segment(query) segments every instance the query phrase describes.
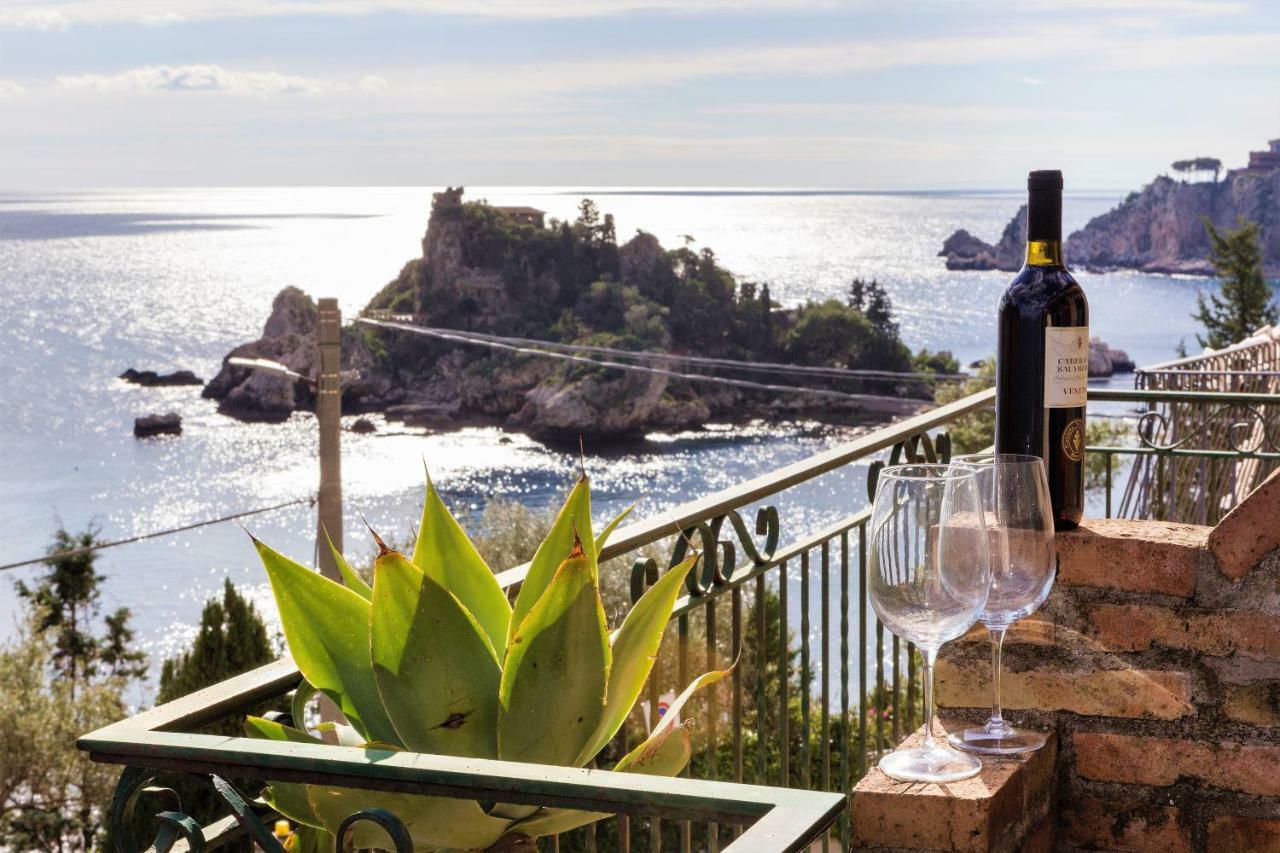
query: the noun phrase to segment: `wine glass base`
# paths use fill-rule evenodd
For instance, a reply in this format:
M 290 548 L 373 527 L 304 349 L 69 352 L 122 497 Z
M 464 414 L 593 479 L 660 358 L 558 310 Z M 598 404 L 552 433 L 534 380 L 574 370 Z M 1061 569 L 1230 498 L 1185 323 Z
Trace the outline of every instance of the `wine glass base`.
M 887 775 L 899 781 L 933 783 L 947 783 L 970 778 L 978 774 L 982 766 L 981 761 L 969 755 L 945 748 L 937 747 L 933 749 L 914 748 L 898 750 L 882 757 L 878 767 Z
M 993 727 L 985 726 L 969 728 L 951 733 L 948 737 L 948 742 L 957 749 L 973 753 L 991 755 L 1012 755 L 1030 752 L 1040 749 L 1047 741 L 1046 735 L 1038 732 L 1010 727 Z

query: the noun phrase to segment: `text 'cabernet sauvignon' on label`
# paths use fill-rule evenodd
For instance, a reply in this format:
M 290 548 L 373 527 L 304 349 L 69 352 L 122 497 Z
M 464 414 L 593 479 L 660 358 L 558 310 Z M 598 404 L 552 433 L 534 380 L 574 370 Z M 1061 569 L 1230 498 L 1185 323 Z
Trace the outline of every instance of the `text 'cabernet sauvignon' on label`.
M 1087 326 L 1045 328 L 1044 401 L 1044 405 L 1049 408 L 1067 408 L 1084 406 L 1087 394 L 1089 339 Z

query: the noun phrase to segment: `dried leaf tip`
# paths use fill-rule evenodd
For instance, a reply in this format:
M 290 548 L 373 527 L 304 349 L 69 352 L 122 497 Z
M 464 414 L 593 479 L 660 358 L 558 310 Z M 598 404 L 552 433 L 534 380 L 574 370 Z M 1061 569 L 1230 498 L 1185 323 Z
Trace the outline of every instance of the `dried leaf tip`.
M 380 536 L 372 527 L 361 513 L 360 518 L 369 530 L 375 542 L 379 548 L 379 558 L 391 552 L 391 550 Z
M 587 478 L 585 467 L 585 454 L 584 439 L 582 433 L 579 436 L 579 468 L 580 478 L 584 480 Z

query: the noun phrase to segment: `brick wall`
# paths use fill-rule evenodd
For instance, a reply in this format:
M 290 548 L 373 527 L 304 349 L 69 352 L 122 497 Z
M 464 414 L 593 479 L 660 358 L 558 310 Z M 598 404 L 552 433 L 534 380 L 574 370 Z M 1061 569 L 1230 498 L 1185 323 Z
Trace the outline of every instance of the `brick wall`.
M 1059 575 L 1046 606 L 1011 631 L 1005 649 L 1004 705 L 1013 721 L 1056 730 L 1059 750 L 1056 789 L 1059 849 L 1147 851 L 1280 851 L 1280 472 L 1261 486 L 1215 528 L 1157 522 L 1088 520 L 1080 530 L 1058 537 Z M 977 631 L 943 649 L 936 676 L 939 705 L 977 719 L 989 705 L 990 661 L 985 631 Z

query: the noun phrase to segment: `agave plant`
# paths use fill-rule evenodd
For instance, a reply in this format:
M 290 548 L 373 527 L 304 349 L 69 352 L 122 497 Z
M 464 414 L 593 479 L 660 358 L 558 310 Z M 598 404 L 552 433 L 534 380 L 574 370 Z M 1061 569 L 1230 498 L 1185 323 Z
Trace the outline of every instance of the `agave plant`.
M 698 555 L 671 569 L 636 602 L 616 631 L 609 632 L 599 591 L 598 554 L 626 512 L 613 520 L 598 537 L 592 537 L 589 482 L 584 475 L 576 484 L 534 557 L 513 605 L 429 480 L 421 523 L 411 559 L 389 548 L 379 539 L 372 587 L 334 550 L 344 583 L 334 582 L 254 540 L 268 574 L 291 655 L 305 679 L 294 698 L 294 726 L 249 716 L 245 729 L 251 737 L 324 744 L 304 723 L 304 707 L 317 691 L 332 700 L 347 721 L 333 726 L 341 745 L 570 766 L 587 766 L 620 730 L 648 678 L 680 588 Z M 409 831 L 416 850 L 482 850 L 498 843 L 562 832 L 604 818 L 605 814 L 276 781 L 270 782 L 264 796 L 280 813 L 321 833 L 335 834 L 345 817 L 377 807 L 395 814 Z M 725 677 L 726 670 L 709 672 L 691 682 L 646 740 L 611 767 L 617 771 L 673 776 L 683 769 L 692 753 L 687 729 L 674 723 L 681 706 L 700 689 Z M 357 848 L 383 846 L 385 835 L 372 824 L 360 823 L 353 841 Z

